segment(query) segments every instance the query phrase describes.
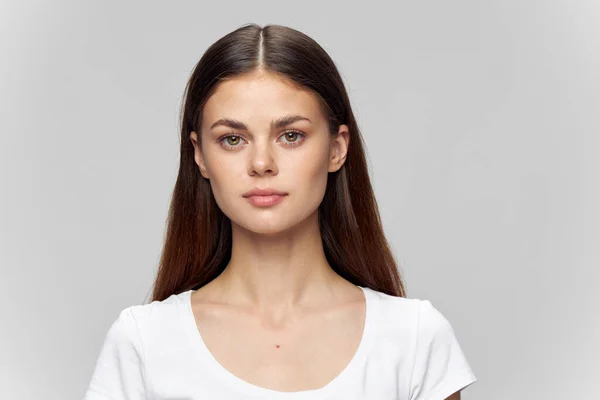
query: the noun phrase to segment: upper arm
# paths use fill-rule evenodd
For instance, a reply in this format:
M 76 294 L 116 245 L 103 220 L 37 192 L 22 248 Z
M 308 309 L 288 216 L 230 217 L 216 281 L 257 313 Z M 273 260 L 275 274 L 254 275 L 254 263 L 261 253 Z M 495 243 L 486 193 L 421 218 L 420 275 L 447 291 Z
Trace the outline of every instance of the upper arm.
M 144 351 L 140 334 L 131 307 L 123 310 L 112 324 L 106 335 L 85 395 L 83 400 L 144 400 L 146 396 L 144 368 L 145 370 Z
M 456 392 L 445 399 L 446 400 L 461 400 L 460 391 L 458 391 Z
M 460 399 L 458 392 L 476 381 L 475 377 L 460 346 L 449 321 L 427 300 L 420 300 L 419 305 L 417 335 L 415 355 L 410 392 L 410 400 L 442 400 L 449 399 L 453 400 Z

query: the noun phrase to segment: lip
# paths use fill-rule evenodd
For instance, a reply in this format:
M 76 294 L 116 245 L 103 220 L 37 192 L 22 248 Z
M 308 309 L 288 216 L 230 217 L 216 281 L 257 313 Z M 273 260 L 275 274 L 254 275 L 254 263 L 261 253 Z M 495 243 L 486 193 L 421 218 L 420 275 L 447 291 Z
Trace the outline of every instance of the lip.
M 279 203 L 285 199 L 286 195 L 282 195 L 274 194 L 275 195 L 261 196 L 257 195 L 249 196 L 245 197 L 251 204 L 255 206 L 262 207 L 271 206 Z
M 283 196 L 287 194 L 287 193 L 275 190 L 276 189 L 269 188 L 265 188 L 263 189 L 259 188 L 255 188 L 243 194 L 243 197 L 262 196 L 272 196 L 276 195 L 279 196 Z

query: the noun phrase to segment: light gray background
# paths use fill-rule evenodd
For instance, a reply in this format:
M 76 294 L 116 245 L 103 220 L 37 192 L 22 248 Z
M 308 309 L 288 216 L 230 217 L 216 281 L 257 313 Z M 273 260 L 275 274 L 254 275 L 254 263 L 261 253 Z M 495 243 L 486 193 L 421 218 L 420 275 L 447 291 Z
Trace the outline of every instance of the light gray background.
M 600 277 L 599 148 L 600 116 L 600 4 L 596 1 L 471 1 L 365 2 L 359 5 L 345 1 L 291 2 L 84 2 L 15 0 L 0 2 L 0 315 L 0 399 L 81 399 L 108 328 L 122 308 L 147 301 L 161 250 L 168 205 L 178 166 L 178 114 L 184 86 L 195 63 L 212 42 L 246 22 L 283 24 L 299 29 L 316 39 L 333 57 L 347 85 L 367 146 L 370 166 L 385 229 L 406 277 L 409 297 L 428 299 L 449 319 L 479 381 L 463 392 L 463 399 L 600 399 Z

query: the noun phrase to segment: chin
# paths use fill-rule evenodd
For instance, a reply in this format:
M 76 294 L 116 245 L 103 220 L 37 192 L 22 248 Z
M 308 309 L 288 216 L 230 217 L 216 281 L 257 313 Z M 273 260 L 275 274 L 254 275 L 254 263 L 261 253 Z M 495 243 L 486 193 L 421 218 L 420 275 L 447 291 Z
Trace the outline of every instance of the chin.
M 253 233 L 265 235 L 275 235 L 286 231 L 294 226 L 287 218 L 283 219 L 277 216 L 271 216 L 268 218 L 253 218 L 247 215 L 243 221 L 239 221 L 238 225 Z
M 252 233 L 263 235 L 275 235 L 284 233 L 296 228 L 316 215 L 319 203 L 308 200 L 298 206 L 298 204 L 287 203 L 283 202 L 272 207 L 256 207 L 250 204 L 246 204 L 241 207 L 232 207 L 232 212 L 224 212 L 231 221 L 232 225 L 237 225 L 242 229 Z
M 290 215 L 289 213 L 269 213 L 271 215 L 266 215 L 267 213 L 255 212 L 250 211 L 242 215 L 232 215 L 233 218 L 230 217 L 232 224 L 235 224 L 252 233 L 263 235 L 273 235 L 285 233 L 301 223 L 304 218 L 299 214 Z

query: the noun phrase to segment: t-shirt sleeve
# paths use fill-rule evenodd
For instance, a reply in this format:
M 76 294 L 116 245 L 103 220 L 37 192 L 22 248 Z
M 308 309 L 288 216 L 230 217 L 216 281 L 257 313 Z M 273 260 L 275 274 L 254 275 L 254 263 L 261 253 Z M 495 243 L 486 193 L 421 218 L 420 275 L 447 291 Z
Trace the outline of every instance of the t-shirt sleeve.
M 415 358 L 413 372 L 411 381 L 410 400 L 444 400 L 452 394 L 465 388 L 475 382 L 476 378 L 458 342 L 452 327 L 448 320 L 434 307 L 429 300 L 420 300 Z
M 144 367 L 144 350 L 136 321 L 131 306 L 121 311 L 118 317 L 111 326 L 106 335 L 87 390 L 84 396 L 84 400 L 141 400 L 146 398 Z

